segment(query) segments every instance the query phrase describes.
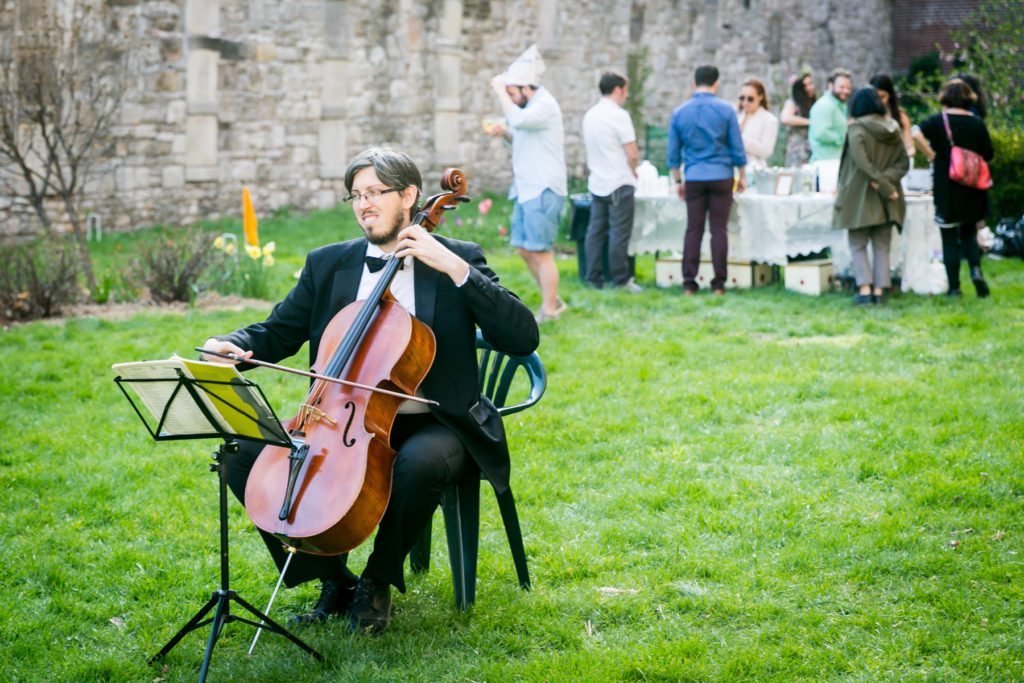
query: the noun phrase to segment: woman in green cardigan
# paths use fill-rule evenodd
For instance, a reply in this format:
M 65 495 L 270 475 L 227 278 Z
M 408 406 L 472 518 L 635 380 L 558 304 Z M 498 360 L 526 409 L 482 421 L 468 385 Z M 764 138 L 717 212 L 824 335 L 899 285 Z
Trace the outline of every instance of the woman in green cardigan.
M 856 305 L 884 303 L 885 292 L 891 285 L 889 252 L 893 225 L 901 229 L 905 213 L 905 201 L 900 181 L 909 169 L 909 161 L 903 143 L 899 123 L 893 120 L 873 87 L 864 87 L 851 96 L 848 110 L 851 118 L 841 158 L 833 220 L 833 227 L 847 230 L 858 293 L 853 300 Z M 867 249 L 869 242 L 872 246 L 873 264 L 868 259 Z

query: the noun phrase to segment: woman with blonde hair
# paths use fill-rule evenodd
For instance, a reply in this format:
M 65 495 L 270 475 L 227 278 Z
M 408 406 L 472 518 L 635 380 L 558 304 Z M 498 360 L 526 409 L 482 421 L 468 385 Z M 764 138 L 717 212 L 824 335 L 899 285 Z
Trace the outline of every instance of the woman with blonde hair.
M 747 173 L 767 167 L 769 158 L 774 151 L 777 139 L 779 122 L 777 117 L 771 113 L 769 100 L 764 85 L 760 80 L 751 78 L 744 83 L 739 96 L 738 111 L 739 124 L 745 152 L 748 158 Z

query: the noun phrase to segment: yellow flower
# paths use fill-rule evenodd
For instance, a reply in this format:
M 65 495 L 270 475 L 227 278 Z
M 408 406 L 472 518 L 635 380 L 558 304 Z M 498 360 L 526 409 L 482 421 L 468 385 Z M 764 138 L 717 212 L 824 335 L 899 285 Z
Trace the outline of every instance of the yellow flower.
M 274 257 L 270 254 L 266 254 L 263 258 L 263 265 L 269 267 L 274 265 L 275 261 Z
M 259 246 L 250 244 L 246 244 L 245 247 L 246 254 L 252 259 L 255 260 L 259 259 L 262 255 L 261 250 Z
M 227 255 L 231 255 L 235 253 L 236 247 L 235 243 L 233 241 L 225 244 L 224 251 Z
M 266 256 L 273 254 L 276 250 L 276 244 L 273 240 L 264 245 L 263 250 L 263 255 Z
M 219 250 L 224 250 L 225 246 L 225 241 L 223 236 L 217 236 L 214 241 L 213 244 L 214 247 Z

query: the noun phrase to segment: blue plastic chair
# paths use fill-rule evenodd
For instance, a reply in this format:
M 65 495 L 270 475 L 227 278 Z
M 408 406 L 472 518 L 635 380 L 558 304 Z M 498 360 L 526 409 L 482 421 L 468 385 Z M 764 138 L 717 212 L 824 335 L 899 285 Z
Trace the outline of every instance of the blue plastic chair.
M 449 486 L 443 495 L 441 505 L 444 518 L 456 607 L 464 610 L 475 601 L 476 574 L 479 542 L 479 517 L 480 477 L 475 474 Z M 547 381 L 545 370 L 538 355 L 534 352 L 528 356 L 511 356 L 494 349 L 478 331 L 476 344 L 479 354 L 480 389 L 482 394 L 490 399 L 503 417 L 522 411 L 537 403 L 545 392 Z M 496 496 L 499 509 L 508 539 L 520 587 L 529 591 L 530 581 L 520 525 L 511 488 Z M 429 568 L 432 527 L 430 520 L 410 551 L 410 567 L 416 573 L 426 572 Z M 529 379 L 529 393 L 524 401 L 511 405 L 506 405 L 513 380 L 520 371 Z

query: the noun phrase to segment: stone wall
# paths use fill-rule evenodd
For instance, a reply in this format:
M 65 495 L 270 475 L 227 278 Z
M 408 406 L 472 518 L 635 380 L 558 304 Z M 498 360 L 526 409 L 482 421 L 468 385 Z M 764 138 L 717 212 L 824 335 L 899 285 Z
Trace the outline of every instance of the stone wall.
M 549 66 L 543 81 L 562 105 L 566 120 L 566 153 L 571 175 L 585 174 L 579 131 L 582 116 L 598 97 L 596 81 L 605 69 L 625 72 L 630 54 L 642 54 L 649 73 L 642 90 L 645 122 L 664 126 L 673 108 L 690 95 L 693 68 L 710 61 L 722 71 L 721 95 L 731 101 L 745 76 L 764 79 L 778 111 L 788 75 L 804 63 L 813 67 L 822 88 L 824 72 L 838 64 L 852 69 L 857 83 L 889 67 L 891 55 L 891 0 L 863 0 L 857 3 L 813 0 L 521 0 L 127 0 L 103 2 L 119 26 L 132 27 L 140 42 L 131 72 L 124 75 L 129 86 L 116 131 L 116 152 L 90 190 L 88 204 L 107 228 L 130 229 L 160 223 L 173 225 L 238 213 L 242 185 L 250 186 L 259 214 L 287 205 L 305 209 L 334 206 L 344 194 L 342 176 L 347 160 L 365 146 L 387 141 L 409 152 L 424 171 L 427 192 L 434 192 L 441 169 L 459 164 L 470 177 L 471 193 L 484 189 L 504 190 L 510 179 L 510 158 L 503 142 L 482 135 L 481 119 L 500 115 L 488 81 L 535 41 Z M 31 220 L 20 219 L 0 207 L 0 234 L 11 235 L 35 229 Z M 36 0 L 0 0 L 7 7 Z

